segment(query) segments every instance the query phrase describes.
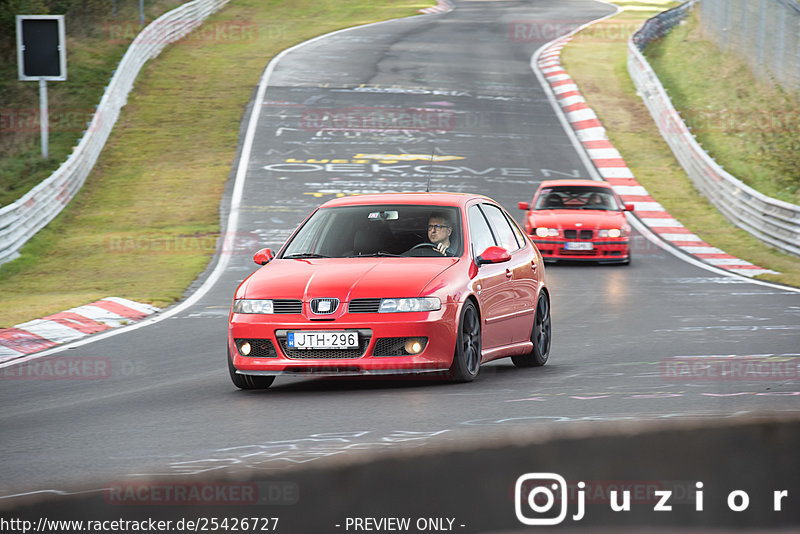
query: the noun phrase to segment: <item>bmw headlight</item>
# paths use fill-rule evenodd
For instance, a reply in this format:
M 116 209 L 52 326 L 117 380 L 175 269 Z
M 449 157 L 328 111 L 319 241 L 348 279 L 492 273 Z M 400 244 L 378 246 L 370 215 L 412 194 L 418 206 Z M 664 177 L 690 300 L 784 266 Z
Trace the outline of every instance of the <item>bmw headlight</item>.
M 541 227 L 537 227 L 535 232 L 537 236 L 542 238 L 549 237 L 557 237 L 559 234 L 559 230 L 556 228 Z
M 422 298 L 390 298 L 382 299 L 381 304 L 379 309 L 379 313 L 410 312 L 414 312 L 435 311 L 441 309 L 441 301 L 435 297 L 426 297 Z
M 273 314 L 273 300 L 238 299 L 234 301 L 233 308 L 234 313 L 251 314 Z
M 599 237 L 617 238 L 623 236 L 623 231 L 620 229 L 605 229 L 598 232 Z

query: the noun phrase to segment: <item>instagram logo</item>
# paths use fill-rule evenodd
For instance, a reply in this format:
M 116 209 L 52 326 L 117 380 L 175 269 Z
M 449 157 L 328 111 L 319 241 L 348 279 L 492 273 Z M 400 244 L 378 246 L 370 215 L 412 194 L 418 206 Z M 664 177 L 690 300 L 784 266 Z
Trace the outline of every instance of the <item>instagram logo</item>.
M 517 519 L 523 524 L 540 526 L 560 524 L 565 519 L 567 512 L 567 487 L 566 480 L 560 475 L 553 473 L 527 473 L 518 478 L 515 485 L 514 500 Z

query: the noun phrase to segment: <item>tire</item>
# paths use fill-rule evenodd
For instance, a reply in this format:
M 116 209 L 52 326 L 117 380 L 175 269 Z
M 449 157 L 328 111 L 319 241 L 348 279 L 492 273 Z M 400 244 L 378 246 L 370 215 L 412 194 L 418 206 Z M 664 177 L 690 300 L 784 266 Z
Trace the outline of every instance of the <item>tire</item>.
M 228 348 L 228 358 L 227 356 L 229 374 L 233 383 L 237 388 L 245 390 L 260 389 L 265 389 L 269 388 L 276 378 L 273 376 L 257 376 L 237 374 L 236 369 L 233 364 L 230 352 L 230 348 Z
M 456 382 L 471 382 L 478 374 L 480 369 L 481 351 L 481 329 L 480 318 L 477 308 L 471 300 L 467 300 L 462 309 L 453 360 L 449 373 L 450 380 Z
M 537 302 L 535 313 L 535 317 L 530 338 L 533 344 L 533 349 L 528 355 L 512 356 L 512 361 L 515 366 L 523 368 L 542 366 L 548 361 L 552 336 L 551 327 L 550 306 L 549 299 L 546 293 L 542 291 Z

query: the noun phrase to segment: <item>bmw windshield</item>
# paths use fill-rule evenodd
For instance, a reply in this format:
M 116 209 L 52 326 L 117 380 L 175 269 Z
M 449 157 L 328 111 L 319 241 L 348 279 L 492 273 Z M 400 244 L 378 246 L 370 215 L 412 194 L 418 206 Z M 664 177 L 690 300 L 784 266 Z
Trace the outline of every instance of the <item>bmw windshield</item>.
M 562 186 L 542 189 L 535 206 L 534 210 L 569 209 L 585 209 L 615 211 L 622 211 L 612 191 L 605 187 L 569 186 Z

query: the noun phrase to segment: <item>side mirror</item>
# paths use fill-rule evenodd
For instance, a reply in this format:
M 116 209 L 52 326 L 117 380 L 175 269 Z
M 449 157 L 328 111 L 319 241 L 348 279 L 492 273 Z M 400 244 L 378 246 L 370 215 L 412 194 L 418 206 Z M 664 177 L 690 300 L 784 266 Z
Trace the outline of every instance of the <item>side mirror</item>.
M 493 246 L 487 248 L 483 253 L 476 258 L 476 264 L 479 266 L 486 264 L 491 264 L 502 263 L 510 261 L 511 257 L 510 253 L 502 247 Z
M 260 250 L 255 253 L 253 259 L 256 264 L 260 265 L 264 265 L 270 262 L 273 258 L 273 254 L 270 248 L 265 248 Z
M 625 211 L 633 212 L 635 208 L 635 205 L 632 203 L 627 203 L 625 204 L 624 205 Z
M 518 203 L 518 207 L 520 210 L 524 210 L 526 211 L 530 209 L 530 204 L 527 202 L 520 202 Z

